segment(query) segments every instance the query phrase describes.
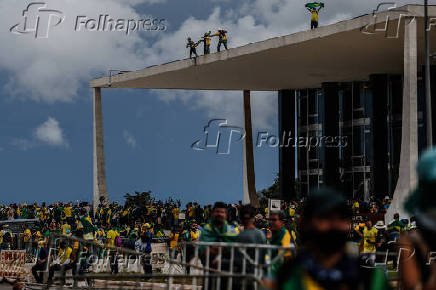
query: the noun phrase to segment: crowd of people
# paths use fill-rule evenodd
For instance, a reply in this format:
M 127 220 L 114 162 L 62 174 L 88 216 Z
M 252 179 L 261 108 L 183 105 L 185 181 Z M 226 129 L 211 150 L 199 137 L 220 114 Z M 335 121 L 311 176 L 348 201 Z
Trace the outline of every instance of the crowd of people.
M 412 276 L 400 276 L 405 286 L 422 285 L 436 286 L 434 260 L 428 256 L 435 247 L 436 225 L 436 199 L 432 196 L 436 183 L 436 151 L 431 151 L 423 155 L 418 165 L 419 184 L 405 206 L 411 218 L 405 218 L 395 214 L 393 220 L 386 224 L 382 221 L 391 201 L 389 197 L 371 202 L 345 199 L 340 193 L 326 187 L 312 192 L 305 200 L 282 203 L 281 209 L 273 211 L 266 207 L 256 209 L 242 203 L 232 204 L 217 202 L 213 205 L 202 206 L 194 201 L 182 208 L 180 201 L 171 200 L 164 202 L 153 200 L 141 204 L 127 203 L 123 205 L 116 202 L 108 203 L 103 199 L 94 211 L 89 203 L 19 204 L 0 206 L 0 220 L 38 219 L 35 227 L 22 229 L 20 235 L 14 235 L 6 223 L 0 232 L 0 249 L 15 249 L 18 244 L 14 239 L 21 239 L 27 252 L 36 256 L 37 263 L 33 268 L 35 279 L 42 283 L 42 277 L 38 276 L 38 271 L 47 265 L 47 241 L 52 233 L 65 236 L 75 236 L 110 249 L 106 252 L 93 248 L 97 255 L 109 255 L 113 262 L 117 260 L 115 247 L 128 248 L 140 253 L 152 253 L 152 242 L 165 242 L 172 252 L 180 252 L 179 245 L 183 242 L 237 242 L 247 244 L 267 244 L 286 247 L 297 250 L 283 252 L 282 266 L 276 268 L 276 288 L 281 289 L 311 289 L 309 285 L 318 285 L 322 289 L 384 289 L 388 287 L 386 271 L 400 268 L 400 273 L 412 273 Z M 49 282 L 55 271 L 68 269 L 77 263 L 78 244 L 60 242 L 56 263 L 50 266 Z M 211 260 L 220 255 L 225 258 L 225 250 L 220 254 L 211 247 L 209 254 Z M 150 262 L 145 259 L 142 263 L 145 273 L 152 273 Z M 118 262 L 111 263 L 111 272 L 117 274 Z M 399 255 L 404 247 L 410 250 L 406 258 Z M 203 260 L 205 256 L 200 248 L 200 254 Z

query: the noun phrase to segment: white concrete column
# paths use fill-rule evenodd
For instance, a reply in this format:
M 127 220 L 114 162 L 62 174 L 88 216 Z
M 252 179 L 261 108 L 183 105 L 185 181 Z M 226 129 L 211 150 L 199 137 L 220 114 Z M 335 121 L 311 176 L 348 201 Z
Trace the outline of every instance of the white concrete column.
M 244 127 L 246 135 L 244 139 L 244 148 L 243 152 L 244 156 L 243 173 L 244 183 L 244 203 L 250 204 L 254 207 L 259 207 L 258 199 L 256 194 L 255 181 L 254 157 L 253 146 L 252 128 L 251 111 L 251 100 L 250 91 L 245 90 L 243 94 L 244 118 Z
M 103 122 L 102 109 L 101 92 L 101 88 L 94 88 L 93 107 L 93 178 L 94 190 L 93 194 L 94 212 L 100 202 L 100 197 L 104 197 L 107 202 L 109 201 L 106 186 L 105 160 L 104 147 Z
M 404 49 L 404 65 L 403 88 L 402 134 L 400 160 L 399 173 L 399 178 L 394 193 L 393 199 L 384 220 L 388 223 L 392 221 L 394 213 L 399 213 L 401 218 L 407 218 L 408 216 L 404 210 L 404 202 L 410 194 L 411 190 L 415 188 L 417 182 L 416 169 L 416 165 L 418 158 L 418 134 L 417 101 L 417 20 L 410 18 L 405 20 Z

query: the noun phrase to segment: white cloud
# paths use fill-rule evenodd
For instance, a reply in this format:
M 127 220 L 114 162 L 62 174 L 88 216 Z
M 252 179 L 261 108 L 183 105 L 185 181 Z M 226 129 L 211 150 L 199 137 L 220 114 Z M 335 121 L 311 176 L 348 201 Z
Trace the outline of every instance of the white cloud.
M 34 130 L 34 135 L 37 140 L 52 146 L 63 146 L 68 147 L 69 145 L 67 141 L 65 140 L 63 132 L 59 125 L 59 122 L 55 119 L 49 116 L 48 120 L 39 126 Z
M 123 136 L 125 141 L 127 145 L 135 149 L 137 144 L 136 139 L 129 131 L 125 130 L 123 132 Z
M 147 42 L 139 36 L 156 32 L 143 32 L 133 33 L 127 36 L 122 32 L 74 32 L 76 17 L 82 15 L 96 19 L 102 14 L 107 14 L 116 19 L 144 19 L 145 16 L 136 13 L 134 6 L 140 4 L 157 3 L 163 0 L 105 0 L 103 6 L 101 0 L 46 0 L 47 8 L 62 11 L 65 17 L 64 23 L 50 29 L 48 39 L 37 39 L 32 35 L 18 35 L 9 32 L 8 28 L 15 24 L 23 22 L 22 12 L 28 5 L 27 1 L 9 1 L 1 0 L 0 5 L 0 26 L 5 28 L 0 34 L 0 40 L 3 52 L 0 56 L 0 69 L 9 73 L 9 79 L 4 89 L 10 96 L 50 103 L 59 102 L 72 102 L 78 97 L 77 93 L 79 86 L 87 86 L 89 80 L 102 72 L 106 73 L 110 69 L 116 69 L 131 70 L 145 67 L 146 63 L 141 52 L 143 47 L 147 46 Z
M 49 39 L 36 39 L 30 35 L 14 35 L 4 28 L 0 34 L 0 40 L 4 53 L 0 55 L 0 69 L 9 73 L 9 78 L 4 89 L 11 96 L 50 103 L 59 102 L 74 102 L 78 97 L 78 87 L 87 86 L 89 80 L 110 69 L 134 70 L 148 66 L 187 57 L 187 50 L 182 49 L 188 35 L 196 39 L 206 31 L 223 28 L 229 31 L 229 47 L 235 47 L 277 36 L 284 35 L 309 28 L 310 17 L 300 0 L 247 0 L 235 2 L 235 8 L 224 11 L 220 8 L 220 1 L 212 1 L 215 6 L 211 14 L 202 18 L 188 17 L 173 33 L 133 33 L 128 36 L 122 33 L 112 32 L 74 32 L 73 28 L 76 16 L 81 15 L 97 18 L 101 14 L 108 14 L 114 18 L 144 19 L 136 10 L 138 5 L 162 3 L 166 0 L 104 0 L 104 6 L 101 0 L 47 0 L 48 7 L 62 11 L 65 16 L 65 22 L 51 29 Z M 176 99 L 184 101 L 192 108 L 207 110 L 209 115 L 220 115 L 229 114 L 230 118 L 242 115 L 242 110 L 240 93 L 228 92 L 180 92 L 171 94 L 173 98 L 161 97 L 167 102 Z M 370 12 L 377 7 L 379 0 L 356 1 L 339 0 L 327 3 L 320 15 L 320 24 L 324 25 Z M 22 11 L 28 5 L 24 1 L 0 0 L 0 27 L 9 27 L 22 21 Z M 260 127 L 270 125 L 271 118 L 274 114 L 275 97 L 253 97 L 253 110 Z M 216 37 L 212 46 L 212 52 L 216 49 Z M 408 1 L 402 0 L 397 2 L 399 6 Z M 160 18 L 166 15 L 153 15 Z

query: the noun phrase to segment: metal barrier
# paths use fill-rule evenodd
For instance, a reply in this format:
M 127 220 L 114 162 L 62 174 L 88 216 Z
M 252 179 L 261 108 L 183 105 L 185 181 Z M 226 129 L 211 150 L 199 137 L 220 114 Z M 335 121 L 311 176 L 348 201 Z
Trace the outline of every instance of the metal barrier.
M 161 269 L 153 269 L 153 274 L 143 274 L 121 273 L 115 276 L 108 274 L 95 274 L 92 270 L 75 275 L 71 275 L 65 278 L 73 281 L 73 288 L 76 288 L 81 280 L 85 280 L 88 285 L 95 289 L 117 288 L 124 289 L 129 287 L 142 288 L 164 287 L 169 290 L 183 288 L 212 290 L 225 289 L 252 289 L 257 290 L 262 283 L 271 276 L 274 269 L 282 263 L 285 256 L 294 254 L 294 248 L 269 245 L 232 243 L 192 242 L 187 243 L 179 243 L 176 250 L 171 250 L 165 255 L 157 258 L 166 265 Z M 70 237 L 54 234 L 50 240 L 50 248 L 54 248 L 59 239 L 80 243 L 82 249 L 86 244 L 92 254 L 99 248 L 119 254 L 122 258 L 111 261 L 127 260 L 127 262 L 133 257 L 142 264 L 143 258 L 148 257 L 150 262 L 151 256 L 128 249 L 98 244 L 90 240 L 85 240 L 75 237 Z M 92 265 L 89 260 L 82 264 L 82 261 L 76 261 L 79 268 L 84 265 L 85 269 L 90 269 Z M 48 255 L 53 256 L 55 251 L 50 250 Z M 32 282 L 26 286 L 32 287 Z M 60 287 L 51 285 L 47 287 Z

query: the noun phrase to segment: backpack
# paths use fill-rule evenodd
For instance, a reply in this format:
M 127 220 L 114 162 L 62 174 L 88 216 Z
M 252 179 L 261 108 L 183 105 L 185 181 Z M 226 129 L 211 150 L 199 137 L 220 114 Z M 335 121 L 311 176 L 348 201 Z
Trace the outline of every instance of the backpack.
M 3 235 L 3 243 L 7 244 L 11 243 L 12 239 L 12 235 L 11 232 L 7 231 L 5 231 Z

